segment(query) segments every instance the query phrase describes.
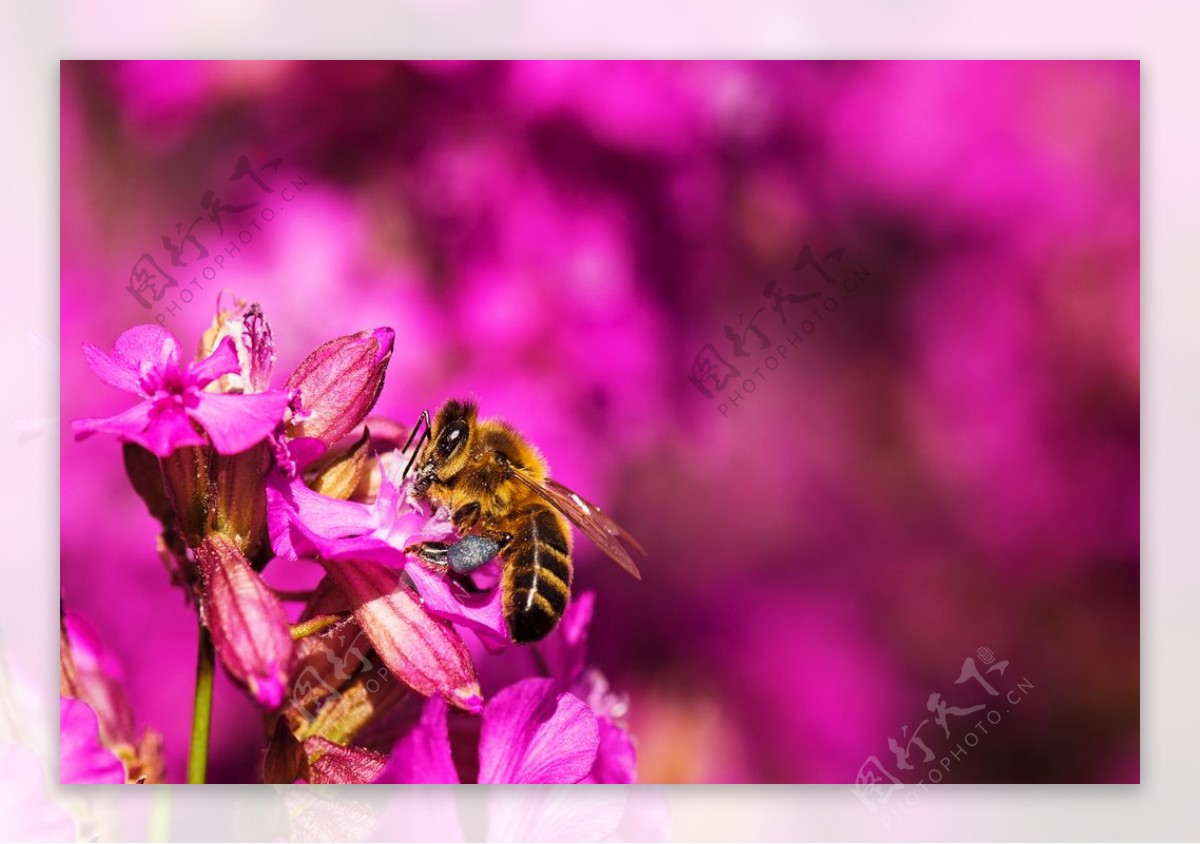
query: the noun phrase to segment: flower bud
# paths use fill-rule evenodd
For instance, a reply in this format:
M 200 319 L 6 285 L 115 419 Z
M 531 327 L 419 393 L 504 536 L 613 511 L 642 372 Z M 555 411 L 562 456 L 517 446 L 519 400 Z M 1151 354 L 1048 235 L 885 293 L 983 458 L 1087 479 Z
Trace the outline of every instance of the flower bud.
M 301 638 L 296 643 L 298 665 L 293 678 L 285 714 L 299 726 L 313 723 L 321 707 L 327 700 L 338 698 L 346 686 L 361 672 L 375 667 L 369 655 L 372 649 L 369 641 L 355 620 L 350 617 L 315 634 Z
M 316 437 L 331 446 L 360 424 L 374 405 L 382 389 L 387 366 L 393 349 L 394 332 L 387 327 L 336 338 L 322 345 L 307 357 L 289 378 L 286 387 L 298 393 L 293 416 L 287 432 L 290 437 Z
M 331 579 L 349 599 L 357 620 L 386 667 L 404 683 L 422 695 L 441 695 L 452 705 L 475 713 L 482 708 L 481 691 L 469 650 L 459 634 L 448 624 L 427 613 L 417 597 L 399 580 L 399 576 L 381 564 L 362 561 L 330 561 L 323 563 Z
M 202 617 L 211 634 L 217 655 L 230 675 L 246 686 L 259 704 L 269 709 L 276 709 L 282 702 L 296 657 L 287 617 L 280 601 L 254 571 L 234 541 L 220 534 L 209 534 L 194 552 L 203 582 L 201 601 Z
M 87 709 L 72 708 L 73 719 L 81 718 L 79 713 L 88 712 L 95 718 L 100 745 L 123 762 L 126 782 L 163 782 L 165 770 L 161 736 L 148 728 L 138 737 L 134 715 L 123 686 L 121 668 L 114 654 L 105 647 L 94 629 L 81 616 L 63 612 L 60 621 L 60 695 L 64 700 L 73 699 L 86 704 Z M 91 718 L 86 720 L 90 731 Z M 104 759 L 102 754 L 94 757 Z

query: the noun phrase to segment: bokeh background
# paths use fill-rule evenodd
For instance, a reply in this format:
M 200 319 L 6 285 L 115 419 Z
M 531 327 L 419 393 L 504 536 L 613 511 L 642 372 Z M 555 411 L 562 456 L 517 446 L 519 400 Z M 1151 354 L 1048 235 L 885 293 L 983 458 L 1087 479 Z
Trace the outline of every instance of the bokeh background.
M 197 341 L 222 287 L 264 304 L 280 348 L 280 377 L 327 337 L 381 324 L 397 329 L 397 347 L 378 409 L 405 420 L 453 395 L 474 394 L 485 412 L 509 419 L 541 446 L 558 478 L 603 504 L 647 546 L 643 582 L 633 582 L 580 541 L 577 583 L 598 593 L 592 657 L 628 696 L 642 782 L 850 782 L 871 755 L 897 772 L 887 744 L 929 717 L 930 693 L 964 707 L 982 700 L 956 681 L 964 659 L 985 646 L 1010 664 L 999 685 L 1025 677 L 1034 688 L 945 775 L 950 782 L 1124 782 L 1138 779 L 1139 387 L 1139 79 L 1137 63 L 64 63 L 61 67 L 62 594 L 119 655 L 140 721 L 164 733 L 172 777 L 183 775 L 194 660 L 194 617 L 168 584 L 153 549 L 154 524 L 126 482 L 113 440 L 71 441 L 69 419 L 123 410 L 125 398 L 93 379 L 78 350 L 82 341 L 108 346 L 125 327 L 161 316 L 186 346 Z M 223 678 L 218 687 L 212 780 L 252 781 L 262 738 L 258 713 Z M 689 378 L 705 343 L 757 382 L 734 407 L 725 394 L 708 400 Z M 768 370 L 767 355 L 794 334 L 813 305 L 785 302 L 786 325 L 763 293 L 769 280 L 791 295 L 832 292 L 838 307 Z M 145 310 L 126 289 L 133 264 L 147 252 L 182 283 Z M 214 272 L 198 291 L 162 246 L 193 228 L 210 256 L 180 255 Z M 806 244 L 822 256 L 844 249 L 827 271 L 859 280 L 854 291 L 791 268 Z M 212 224 L 201 202 L 208 189 L 227 205 L 262 203 Z M 741 359 L 726 336 L 752 319 L 772 345 L 764 352 L 752 332 Z M 931 721 L 920 733 L 940 758 L 954 746 Z M 232 173 L 243 154 L 272 193 Z M 221 267 L 211 261 L 248 231 Z

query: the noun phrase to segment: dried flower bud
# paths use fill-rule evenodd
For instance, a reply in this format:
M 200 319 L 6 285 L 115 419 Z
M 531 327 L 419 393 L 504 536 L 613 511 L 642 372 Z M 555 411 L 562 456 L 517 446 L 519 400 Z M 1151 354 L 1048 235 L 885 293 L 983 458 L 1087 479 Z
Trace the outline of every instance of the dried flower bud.
M 259 704 L 269 709 L 276 709 L 282 702 L 296 657 L 287 617 L 279 600 L 253 570 L 235 542 L 223 535 L 209 534 L 194 552 L 204 585 L 201 597 L 202 619 L 211 632 L 216 653 L 230 675 L 245 685 Z
M 286 387 L 298 394 L 295 411 L 287 432 L 290 437 L 315 437 L 332 446 L 361 423 L 374 405 L 381 391 L 394 343 L 394 332 L 386 327 L 337 338 L 322 345 L 307 357 L 289 378 Z
M 235 300 L 232 310 L 222 309 L 218 298 L 218 311 L 213 323 L 205 332 L 200 345 L 199 356 L 203 358 L 211 354 L 225 337 L 233 337 L 240 367 L 240 373 L 224 375 L 213 384 L 212 391 L 226 393 L 260 393 L 268 390 L 276 359 L 276 354 L 271 328 L 258 302 L 247 306 L 244 300 Z
M 305 760 L 303 750 L 285 718 L 281 717 L 277 720 L 274 731 L 265 751 L 263 763 L 263 782 L 267 784 L 291 784 L 301 776 L 301 768 Z
M 374 751 L 359 747 L 346 747 L 314 735 L 303 742 L 303 751 L 306 757 L 307 782 L 311 784 L 371 784 L 383 771 L 387 763 L 387 757 Z
M 274 369 L 276 354 L 271 328 L 260 306 L 256 303 L 251 305 L 243 320 L 243 332 L 239 346 L 239 357 L 243 349 L 247 355 L 247 360 L 243 365 L 243 377 L 246 383 L 246 392 L 258 393 L 268 389 Z
M 369 656 L 371 646 L 369 641 L 353 617 L 297 641 L 298 666 L 293 678 L 286 714 L 297 727 L 312 723 L 321 707 L 328 699 L 338 697 L 342 690 L 362 671 L 374 667 Z

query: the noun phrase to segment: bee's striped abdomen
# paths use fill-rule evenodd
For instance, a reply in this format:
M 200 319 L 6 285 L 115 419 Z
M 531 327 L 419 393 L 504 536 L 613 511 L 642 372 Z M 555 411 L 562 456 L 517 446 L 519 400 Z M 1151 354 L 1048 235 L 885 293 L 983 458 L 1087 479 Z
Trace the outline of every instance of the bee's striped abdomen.
M 540 641 L 558 624 L 568 604 L 572 574 L 569 528 L 562 517 L 545 505 L 537 504 L 531 506 L 517 517 L 511 541 L 500 551 L 504 562 L 504 613 L 511 636 L 518 644 Z

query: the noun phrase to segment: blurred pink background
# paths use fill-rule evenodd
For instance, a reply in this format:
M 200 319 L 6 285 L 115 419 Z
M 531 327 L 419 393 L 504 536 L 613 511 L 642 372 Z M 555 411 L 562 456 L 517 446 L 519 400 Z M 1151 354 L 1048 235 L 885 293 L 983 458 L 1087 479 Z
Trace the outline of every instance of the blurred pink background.
M 607 507 L 648 549 L 636 584 L 579 541 L 577 587 L 598 592 L 593 658 L 628 696 L 642 782 L 851 782 L 871 755 L 899 774 L 887 742 L 926 719 L 932 691 L 960 707 L 981 703 L 979 688 L 956 685 L 963 660 L 985 646 L 1010 665 L 988 679 L 1009 690 L 1023 676 L 1034 689 L 945 774 L 948 782 L 1106 782 L 1138 779 L 1139 387 L 1139 80 L 1137 63 L 66 63 L 62 64 L 62 564 L 63 601 L 90 620 L 120 658 L 138 717 L 165 735 L 171 779 L 183 776 L 194 664 L 194 621 L 154 555 L 155 525 L 126 482 L 115 440 L 72 441 L 67 421 L 122 410 L 126 399 L 91 376 L 78 349 L 83 341 L 106 347 L 128 326 L 160 316 L 187 348 L 196 343 L 222 287 L 263 304 L 281 351 L 277 381 L 327 337 L 381 324 L 396 328 L 398 342 L 378 410 L 405 420 L 453 395 L 474 394 L 484 413 L 508 418 L 544 450 L 556 477 Z M 217 687 L 212 781 L 252 781 L 262 740 L 257 711 L 222 676 Z M 816 303 L 785 303 L 786 325 L 762 293 L 772 279 L 789 295 L 838 290 L 837 309 L 771 368 L 753 333 L 741 359 L 725 334 L 753 317 L 773 348 L 787 343 Z M 732 408 L 727 394 L 708 399 L 688 378 L 705 343 L 758 383 Z M 146 310 L 126 288 L 133 265 L 146 252 L 181 282 Z M 803 247 L 846 250 L 830 267 L 838 279 L 867 271 L 854 292 L 790 270 Z M 224 204 L 262 204 L 223 216 L 221 234 L 200 202 L 210 188 Z M 210 256 L 186 245 L 175 269 L 161 238 L 177 243 L 198 216 L 193 232 Z M 961 738 L 946 739 L 932 720 L 920 733 L 940 758 Z M 243 154 L 271 193 L 232 173 Z

